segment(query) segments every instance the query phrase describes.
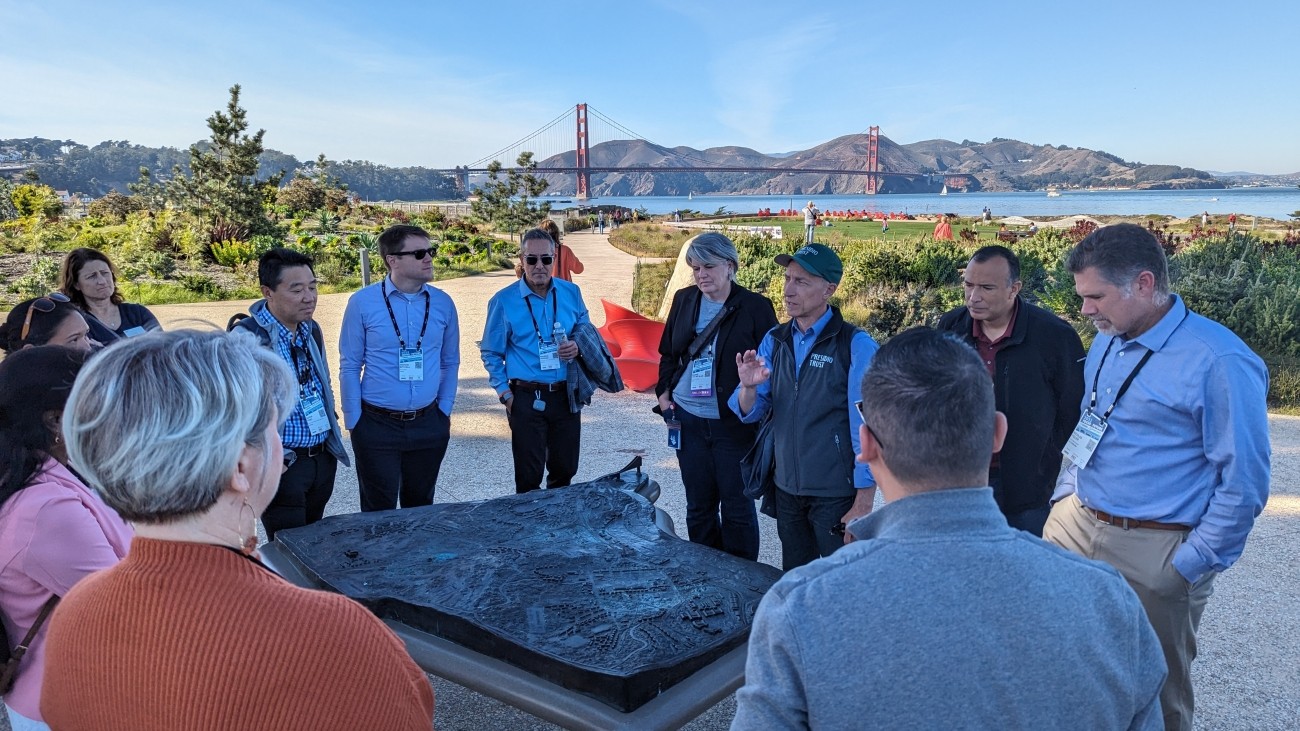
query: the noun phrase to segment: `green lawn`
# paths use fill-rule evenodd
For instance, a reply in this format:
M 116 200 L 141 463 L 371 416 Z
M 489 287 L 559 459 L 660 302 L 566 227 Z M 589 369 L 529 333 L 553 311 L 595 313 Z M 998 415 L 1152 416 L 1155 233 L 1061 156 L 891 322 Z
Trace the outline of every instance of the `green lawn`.
M 914 221 L 898 220 L 889 222 L 889 230 L 882 233 L 881 223 L 877 221 L 833 221 L 830 227 L 822 226 L 817 229 L 817 240 L 829 239 L 834 234 L 853 239 L 894 238 L 914 238 L 918 236 L 933 234 L 935 223 L 928 221 Z M 749 217 L 741 219 L 736 219 L 728 222 L 740 225 L 780 225 L 785 239 L 802 240 L 804 233 L 802 218 L 766 218 Z M 970 226 L 979 233 L 979 241 L 996 242 L 997 226 Z M 962 228 L 962 224 L 953 223 L 954 236 Z

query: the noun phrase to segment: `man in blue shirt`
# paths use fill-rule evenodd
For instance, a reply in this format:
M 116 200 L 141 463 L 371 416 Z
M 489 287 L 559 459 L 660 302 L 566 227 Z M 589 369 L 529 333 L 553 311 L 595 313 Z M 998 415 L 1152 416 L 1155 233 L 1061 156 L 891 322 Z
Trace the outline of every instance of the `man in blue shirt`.
M 843 321 L 839 309 L 828 304 L 842 277 L 842 263 L 834 251 L 821 244 L 807 244 L 793 255 L 777 255 L 776 262 L 786 267 L 783 304 L 791 320 L 768 331 L 757 349 L 736 355 L 740 383 L 727 404 L 744 423 L 755 423 L 771 412 L 775 451 L 776 516 L 784 569 L 788 571 L 834 552 L 844 541 L 844 524 L 871 511 L 876 486 L 867 465 L 854 465 L 861 417 L 855 405 L 860 399 L 861 378 L 878 346 L 868 334 Z
M 320 520 L 332 495 L 338 463 L 349 464 L 337 418 L 321 330 L 313 318 L 317 303 L 317 283 L 311 258 L 299 252 L 283 248 L 273 248 L 259 258 L 259 280 L 264 298 L 250 306 L 249 314 L 230 329 L 250 332 L 285 361 L 297 375 L 299 386 L 298 402 L 280 430 L 288 466 L 281 477 L 276 495 L 261 516 L 269 541 L 281 529 L 304 526 Z
M 433 278 L 432 258 L 436 252 L 426 231 L 413 225 L 395 225 L 382 232 L 377 243 L 390 275 L 352 295 L 345 310 L 340 337 L 340 385 L 345 425 L 351 430 L 363 511 L 389 510 L 398 506 L 411 507 L 431 505 L 450 434 L 450 416 L 456 395 L 459 361 L 459 324 L 454 303 L 446 293 L 428 284 Z
M 1159 729 L 1159 691 L 1165 674 L 1159 644 L 1135 595 L 1114 568 L 1068 553 L 1007 525 L 986 482 L 989 458 L 1006 434 L 1006 419 L 994 410 L 994 390 L 976 353 L 952 334 L 919 327 L 896 335 L 875 356 L 861 388 L 867 424 L 860 428 L 861 459 L 869 463 L 887 502 L 881 509 L 847 526 L 855 541 L 833 555 L 788 573 L 763 596 L 750 635 L 744 687 L 738 693 L 733 729 Z
M 1267 501 L 1270 475 L 1270 450 L 1266 407 L 1267 371 L 1261 359 L 1227 328 L 1188 310 L 1181 298 L 1170 293 L 1165 255 L 1153 235 L 1140 225 L 1122 224 L 1097 229 L 1072 250 L 1066 262 L 1083 302 L 1081 311 L 1099 330 L 1084 365 L 1083 415 L 1064 451 L 1070 463 L 1056 492 L 1057 501 L 1044 529 L 1044 538 L 1087 557 L 1110 562 L 1131 582 L 1161 642 L 1170 673 L 1160 696 L 1166 729 L 1192 729 L 1194 702 L 1190 665 L 1196 654 L 1196 632 L 1215 577 L 1238 560 L 1254 521 Z
M 570 336 L 577 324 L 590 322 L 578 285 L 551 276 L 556 250 L 555 242 L 542 229 L 530 229 L 523 234 L 520 257 L 524 277 L 500 290 L 490 299 L 480 349 L 490 384 L 505 407 L 511 430 L 516 493 L 522 493 L 540 488 L 545 468 L 547 488 L 569 486 L 580 464 L 581 412 L 570 408 L 566 377 L 568 362 L 579 356 L 578 347 Z

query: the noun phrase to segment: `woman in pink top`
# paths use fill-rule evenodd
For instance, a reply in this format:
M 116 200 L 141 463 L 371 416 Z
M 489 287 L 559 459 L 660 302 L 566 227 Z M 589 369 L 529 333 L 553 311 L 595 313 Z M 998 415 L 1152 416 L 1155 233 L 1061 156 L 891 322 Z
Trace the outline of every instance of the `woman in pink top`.
M 59 421 L 73 383 L 88 354 L 58 345 L 21 349 L 0 362 L 0 611 L 11 648 L 23 639 L 50 597 L 63 595 L 80 579 L 94 571 L 114 565 L 127 553 L 132 533 L 128 525 L 69 469 Z M 46 729 L 39 710 L 47 617 L 22 660 L 12 691 L 3 698 L 13 730 Z

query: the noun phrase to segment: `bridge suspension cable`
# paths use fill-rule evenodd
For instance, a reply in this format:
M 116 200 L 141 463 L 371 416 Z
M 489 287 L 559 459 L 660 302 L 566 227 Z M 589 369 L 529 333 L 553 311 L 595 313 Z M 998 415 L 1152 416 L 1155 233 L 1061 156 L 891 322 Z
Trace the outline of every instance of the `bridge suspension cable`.
M 710 161 L 690 155 L 679 153 L 656 143 L 633 131 L 592 107 L 588 106 L 588 111 L 599 119 L 618 131 L 629 136 L 633 139 L 640 140 L 664 149 L 674 156 L 678 158 L 700 163 L 706 165 L 712 165 Z
M 502 155 L 517 149 L 521 149 L 524 144 L 542 135 L 561 122 L 571 117 L 573 113 L 572 108 L 567 110 L 537 130 L 493 153 L 471 163 L 467 167 L 478 168 L 493 160 L 499 160 Z M 510 166 L 514 165 L 514 159 L 509 159 L 505 166 Z

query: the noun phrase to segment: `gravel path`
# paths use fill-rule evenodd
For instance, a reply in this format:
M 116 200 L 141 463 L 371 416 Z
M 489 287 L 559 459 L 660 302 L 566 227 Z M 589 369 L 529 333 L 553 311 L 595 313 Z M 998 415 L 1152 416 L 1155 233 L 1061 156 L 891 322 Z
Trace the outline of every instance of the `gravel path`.
M 1238 565 L 1218 579 L 1201 627 L 1201 653 L 1195 667 L 1199 729 L 1292 729 L 1300 727 L 1300 532 L 1300 417 L 1270 417 L 1274 458 L 1272 496 Z M 436 283 L 455 299 L 462 328 L 460 387 L 452 422 L 452 438 L 437 488 L 437 502 L 474 501 L 513 493 L 508 426 L 478 358 L 475 342 L 481 338 L 487 299 L 514 279 L 512 272 L 501 272 Z M 666 445 L 662 421 L 650 412 L 654 396 L 627 391 L 619 394 L 597 393 L 583 415 L 583 457 L 577 480 L 590 479 L 617 469 L 629 460 L 631 450 L 647 450 L 646 467 L 664 490 L 658 503 L 684 532 L 685 504 L 675 458 Z M 602 297 L 627 306 L 630 299 L 635 258 L 609 246 L 604 235 L 573 232 L 564 238 L 585 264 L 585 273 L 576 277 L 595 323 L 603 323 Z M 527 714 L 435 677 L 439 729 L 556 728 Z M 173 328 L 197 321 L 223 325 L 231 313 L 247 310 L 246 301 L 152 307 L 165 328 Z M 328 515 L 358 511 L 355 472 L 341 468 Z M 321 297 L 316 316 L 328 339 L 336 338 L 348 295 L 328 295 Z M 733 696 L 685 728 L 697 730 L 728 728 L 735 709 Z M 774 521 L 762 516 L 762 561 L 779 567 L 779 548 Z M 332 365 L 337 370 L 337 351 L 331 351 Z

